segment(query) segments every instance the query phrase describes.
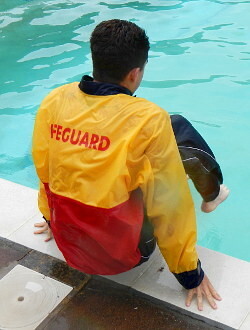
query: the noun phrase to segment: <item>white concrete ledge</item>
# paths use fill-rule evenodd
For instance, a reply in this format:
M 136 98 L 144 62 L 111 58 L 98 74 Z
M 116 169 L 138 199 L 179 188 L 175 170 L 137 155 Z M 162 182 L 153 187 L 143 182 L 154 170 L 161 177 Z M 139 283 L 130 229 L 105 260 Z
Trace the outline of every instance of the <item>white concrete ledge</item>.
M 200 313 L 194 303 L 190 308 L 185 307 L 185 301 L 186 291 L 178 283 L 169 270 L 158 249 L 154 253 L 148 262 L 128 272 L 118 275 L 105 277 L 120 283 L 129 286 L 138 291 L 158 299 L 162 301 L 182 309 L 184 313 L 189 312 L 193 313 L 197 318 L 226 329 L 230 328 L 235 329 L 246 330 L 250 330 L 250 263 L 202 247 L 198 247 L 199 256 L 204 270 L 214 286 L 223 298 L 222 302 L 218 302 L 218 310 L 212 310 L 205 301 L 204 306 L 204 310 Z M 0 178 L 0 236 L 7 238 L 13 241 L 60 259 L 64 260 L 54 241 L 44 243 L 45 235 L 33 235 L 34 230 L 33 226 L 35 222 L 42 221 L 42 217 L 37 208 L 37 191 L 33 189 L 4 180 Z

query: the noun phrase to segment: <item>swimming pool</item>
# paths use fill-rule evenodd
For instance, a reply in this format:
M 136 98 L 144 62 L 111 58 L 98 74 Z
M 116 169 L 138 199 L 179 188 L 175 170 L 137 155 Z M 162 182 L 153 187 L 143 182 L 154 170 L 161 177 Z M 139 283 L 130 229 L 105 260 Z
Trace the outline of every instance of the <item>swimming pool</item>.
M 91 65 L 88 40 L 91 32 L 96 24 L 102 20 L 114 18 L 129 19 L 146 29 L 151 41 L 150 56 L 141 88 L 135 93 L 139 96 L 146 97 L 172 113 L 178 113 L 187 117 L 206 139 L 214 151 L 222 167 L 225 180 L 231 191 L 230 198 L 213 213 L 204 215 L 199 209 L 201 199 L 191 186 L 196 205 L 199 230 L 199 244 L 206 247 L 246 260 L 250 262 L 250 222 L 248 208 L 248 195 L 250 155 L 248 146 L 250 122 L 250 44 L 249 21 L 250 1 L 227 0 L 169 1 L 158 0 L 140 1 L 109 0 L 105 1 L 55 0 L 12 1 L 2 0 L 0 4 L 1 16 L 0 26 L 1 34 L 1 63 L 0 128 L 1 132 L 0 149 L 0 177 L 35 188 L 37 187 L 37 181 L 30 153 L 32 129 L 36 110 L 43 97 L 52 89 L 62 84 L 79 80 L 83 74 L 91 74 Z

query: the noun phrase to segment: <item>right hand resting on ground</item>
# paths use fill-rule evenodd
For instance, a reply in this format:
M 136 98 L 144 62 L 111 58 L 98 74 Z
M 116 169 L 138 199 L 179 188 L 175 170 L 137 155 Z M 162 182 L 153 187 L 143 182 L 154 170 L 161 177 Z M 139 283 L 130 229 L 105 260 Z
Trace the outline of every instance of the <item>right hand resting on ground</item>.
M 35 223 L 34 227 L 38 227 L 41 228 L 41 229 L 34 232 L 34 234 L 41 234 L 47 231 L 47 236 L 45 240 L 43 241 L 47 242 L 51 240 L 52 238 L 53 240 L 53 235 L 51 229 L 49 227 L 48 223 L 44 222 L 39 222 L 41 223 Z
M 198 310 L 202 311 L 203 309 L 203 297 L 204 295 L 210 305 L 213 309 L 217 309 L 217 304 L 216 304 L 214 299 L 215 299 L 219 301 L 223 299 L 220 296 L 213 287 L 208 278 L 205 274 L 204 278 L 200 285 L 196 288 L 189 290 L 187 296 L 186 301 L 186 305 L 188 308 L 191 304 L 193 296 L 196 295 L 197 297 L 197 304 Z

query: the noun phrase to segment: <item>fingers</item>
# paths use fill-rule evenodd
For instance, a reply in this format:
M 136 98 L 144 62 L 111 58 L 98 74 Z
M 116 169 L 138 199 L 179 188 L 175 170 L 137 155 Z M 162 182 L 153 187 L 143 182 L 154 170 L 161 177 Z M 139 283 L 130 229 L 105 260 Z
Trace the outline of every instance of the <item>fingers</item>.
M 200 287 L 197 287 L 197 302 L 198 310 L 201 311 L 203 310 L 203 302 L 202 291 Z
M 202 311 L 203 309 L 203 302 L 202 291 L 200 287 L 197 287 L 197 288 L 189 290 L 188 293 L 186 301 L 186 306 L 188 307 L 190 306 L 194 295 L 196 294 L 197 296 L 197 304 L 198 310 Z
M 195 289 L 191 289 L 190 291 L 189 289 L 187 296 L 186 301 L 186 305 L 188 308 L 191 304 L 193 297 L 195 293 Z
M 205 275 L 204 279 L 198 287 L 194 289 L 189 290 L 187 296 L 186 301 L 186 305 L 188 308 L 191 304 L 194 295 L 196 295 L 197 303 L 198 310 L 201 311 L 203 310 L 203 295 L 205 296 L 209 304 L 213 309 L 217 309 L 217 305 L 214 299 L 219 300 L 223 300 L 214 288 L 207 277 Z
M 53 237 L 54 236 L 50 235 L 43 241 L 47 242 L 50 241 Z
M 214 288 L 208 279 L 208 286 L 210 291 L 212 295 L 216 300 L 221 301 L 222 299 L 220 295 L 218 293 Z
M 34 232 L 34 234 L 41 234 L 46 232 L 46 231 L 48 232 L 47 237 L 45 240 L 45 242 L 46 242 L 50 241 L 53 237 L 52 233 L 47 223 L 45 222 L 43 222 L 39 223 L 35 223 L 34 226 L 40 228 L 42 228 Z
M 51 230 L 48 224 L 49 223 L 43 222 L 39 222 L 41 223 L 36 223 L 35 222 L 34 227 L 42 228 L 34 232 L 34 234 L 42 234 L 46 232 L 47 232 L 47 236 L 45 240 L 43 241 L 47 242 L 51 240 L 52 238 L 53 240 L 53 235 Z
M 53 240 L 53 235 L 51 229 L 48 229 L 48 231 L 47 238 L 43 241 L 47 242 L 51 240 L 52 238 Z
M 217 309 L 217 305 L 215 301 L 213 300 L 215 299 L 221 301 L 219 300 L 223 300 L 214 288 L 209 280 L 206 275 L 205 275 L 204 279 L 201 284 L 201 287 L 205 295 L 208 302 L 213 309 Z
M 34 232 L 34 234 L 40 234 L 45 232 L 46 230 L 47 232 L 47 228 L 45 228 Z
M 40 228 L 41 228 L 41 229 L 34 232 L 34 234 L 39 234 L 43 233 L 48 230 L 48 224 L 45 222 L 41 222 L 43 223 L 37 223 L 33 226 Z
M 39 223 L 35 223 L 34 226 L 37 227 L 42 227 L 46 226 L 46 222 L 41 222 Z
M 204 290 L 206 298 L 208 302 L 213 309 L 217 309 L 217 306 L 213 298 L 213 296 L 208 288 L 205 288 Z

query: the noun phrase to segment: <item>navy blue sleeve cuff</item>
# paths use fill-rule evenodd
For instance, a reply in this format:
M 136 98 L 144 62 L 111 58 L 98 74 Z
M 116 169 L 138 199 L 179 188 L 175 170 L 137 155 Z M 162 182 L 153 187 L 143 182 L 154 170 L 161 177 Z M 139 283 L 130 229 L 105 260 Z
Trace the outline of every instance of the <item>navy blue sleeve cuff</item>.
M 173 274 L 181 285 L 186 289 L 191 289 L 195 288 L 200 285 L 204 277 L 204 271 L 202 270 L 200 260 L 198 260 L 197 267 L 195 270 L 185 272 L 181 273 L 178 274 L 174 273 Z

